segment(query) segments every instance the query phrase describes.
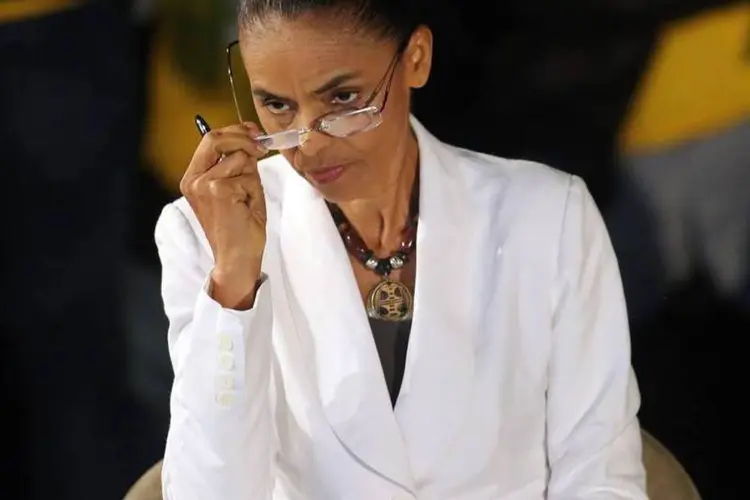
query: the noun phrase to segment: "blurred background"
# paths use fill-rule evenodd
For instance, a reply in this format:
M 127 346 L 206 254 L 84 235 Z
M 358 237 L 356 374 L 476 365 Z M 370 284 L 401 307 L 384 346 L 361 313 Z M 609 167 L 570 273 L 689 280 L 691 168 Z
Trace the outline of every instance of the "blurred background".
M 166 436 L 171 375 L 159 288 L 160 270 L 151 233 L 162 206 L 178 196 L 177 185 L 199 139 L 192 119 L 198 111 L 215 127 L 236 121 L 226 78 L 224 47 L 235 35 L 233 0 L 0 0 L 0 171 L 2 175 L 3 259 L 0 343 L 0 499 L 118 500 L 136 478 L 162 455 Z M 706 500 L 744 499 L 743 452 L 746 353 L 738 345 L 750 331 L 750 3 L 710 0 L 498 0 L 494 2 L 431 0 L 426 18 L 436 34 L 434 72 L 429 85 L 417 94 L 414 112 L 439 138 L 458 145 L 500 155 L 541 161 L 585 178 L 606 219 L 619 258 L 630 312 L 634 363 L 643 396 L 641 423 L 681 460 Z

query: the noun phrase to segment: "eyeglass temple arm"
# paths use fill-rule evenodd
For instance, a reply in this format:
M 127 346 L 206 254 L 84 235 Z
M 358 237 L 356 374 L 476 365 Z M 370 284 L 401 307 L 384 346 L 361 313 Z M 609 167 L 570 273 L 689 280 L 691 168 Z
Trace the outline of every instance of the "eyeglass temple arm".
M 393 79 L 393 75 L 396 67 L 401 56 L 408 45 L 408 40 L 400 45 L 389 66 L 386 73 L 376 87 L 372 95 L 365 105 L 366 106 L 370 106 L 385 84 L 385 91 L 382 104 L 380 107 L 379 112 L 383 112 L 387 103 L 389 93 Z
M 227 67 L 227 71 L 236 112 L 240 123 L 244 122 L 239 105 L 236 91 L 234 82 L 232 65 L 231 58 L 231 52 L 233 47 L 238 44 L 238 40 L 235 40 L 227 45 L 226 49 Z

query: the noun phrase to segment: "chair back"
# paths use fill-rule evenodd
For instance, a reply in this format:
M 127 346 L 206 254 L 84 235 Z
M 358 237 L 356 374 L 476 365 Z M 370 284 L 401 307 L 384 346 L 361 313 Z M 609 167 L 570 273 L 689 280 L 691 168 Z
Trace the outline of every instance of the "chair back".
M 159 461 L 144 473 L 130 489 L 123 500 L 163 500 L 162 493 L 161 473 L 162 469 L 162 461 Z
M 696 487 L 688 474 L 671 452 L 655 438 L 647 432 L 642 430 L 643 454 L 643 459 L 647 477 L 647 490 L 650 500 L 702 500 Z

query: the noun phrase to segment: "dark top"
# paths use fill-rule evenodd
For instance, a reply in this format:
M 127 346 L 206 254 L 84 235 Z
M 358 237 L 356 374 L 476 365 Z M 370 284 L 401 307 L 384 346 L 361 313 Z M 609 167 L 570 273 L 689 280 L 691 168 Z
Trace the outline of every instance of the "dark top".
M 392 322 L 374 319 L 369 320 L 375 343 L 383 370 L 385 381 L 394 407 L 402 384 L 405 367 L 407 349 L 411 326 L 411 320 L 400 322 Z

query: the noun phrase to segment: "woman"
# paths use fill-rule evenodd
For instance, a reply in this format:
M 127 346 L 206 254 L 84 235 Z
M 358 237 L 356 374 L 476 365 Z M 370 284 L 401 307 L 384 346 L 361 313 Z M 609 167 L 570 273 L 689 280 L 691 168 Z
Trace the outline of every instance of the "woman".
M 433 138 L 409 113 L 411 92 L 428 82 L 433 41 L 429 29 L 409 22 L 402 3 L 389 0 L 247 0 L 242 2 L 239 43 L 264 134 L 250 122 L 209 132 L 200 143 L 181 184 L 184 197 L 165 208 L 155 231 L 163 266 L 163 297 L 170 322 L 169 343 L 176 376 L 171 401 L 172 419 L 163 469 L 164 495 L 170 500 L 323 499 L 645 499 L 637 411 L 640 397 L 630 368 L 628 326 L 617 265 L 603 222 L 582 181 L 540 165 L 482 155 L 448 146 Z M 258 162 L 268 149 L 279 149 L 281 154 Z

